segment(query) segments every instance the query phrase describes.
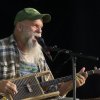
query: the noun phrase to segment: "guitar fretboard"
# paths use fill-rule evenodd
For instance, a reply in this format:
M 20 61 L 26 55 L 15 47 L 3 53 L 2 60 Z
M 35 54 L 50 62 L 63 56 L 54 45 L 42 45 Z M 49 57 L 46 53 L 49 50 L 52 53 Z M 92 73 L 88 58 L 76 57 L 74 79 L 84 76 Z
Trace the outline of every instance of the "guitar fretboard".
M 59 83 L 68 81 L 73 79 L 73 77 L 74 76 L 70 75 L 68 76 L 67 76 L 59 78 L 52 80 L 44 82 L 39 83 L 41 84 L 39 85 L 44 86 L 54 85 Z M 87 71 L 88 75 L 90 75 L 94 74 L 94 70 L 89 70 L 91 71 Z

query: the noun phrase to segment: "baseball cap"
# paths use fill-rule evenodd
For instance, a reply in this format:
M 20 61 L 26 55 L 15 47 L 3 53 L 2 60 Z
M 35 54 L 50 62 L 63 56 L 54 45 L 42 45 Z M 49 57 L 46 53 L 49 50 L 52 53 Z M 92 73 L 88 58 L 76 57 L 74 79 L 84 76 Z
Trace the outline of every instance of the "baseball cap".
M 25 20 L 31 20 L 42 19 L 44 24 L 45 23 L 46 23 L 50 21 L 51 19 L 51 15 L 49 14 L 43 14 L 41 13 L 37 10 L 33 8 L 25 8 L 21 10 L 16 14 L 14 22 L 14 25 L 18 22 Z

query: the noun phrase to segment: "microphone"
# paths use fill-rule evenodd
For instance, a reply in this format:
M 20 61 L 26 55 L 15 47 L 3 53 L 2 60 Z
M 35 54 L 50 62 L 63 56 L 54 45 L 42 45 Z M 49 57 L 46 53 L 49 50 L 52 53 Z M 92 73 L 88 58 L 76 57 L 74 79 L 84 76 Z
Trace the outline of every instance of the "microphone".
M 50 50 L 47 46 L 43 38 L 41 37 L 37 39 L 38 43 L 42 46 L 43 50 L 43 51 L 50 60 L 52 61 L 52 57 L 50 53 Z

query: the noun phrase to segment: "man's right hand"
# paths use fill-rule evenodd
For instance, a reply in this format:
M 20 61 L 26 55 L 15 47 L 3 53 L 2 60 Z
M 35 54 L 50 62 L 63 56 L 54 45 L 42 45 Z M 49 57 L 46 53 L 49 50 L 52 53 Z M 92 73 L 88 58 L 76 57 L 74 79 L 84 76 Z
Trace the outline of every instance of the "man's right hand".
M 12 94 L 12 95 L 17 93 L 18 92 L 17 89 L 16 85 L 10 81 L 8 80 L 4 80 L 0 81 L 0 92 L 6 94 Z

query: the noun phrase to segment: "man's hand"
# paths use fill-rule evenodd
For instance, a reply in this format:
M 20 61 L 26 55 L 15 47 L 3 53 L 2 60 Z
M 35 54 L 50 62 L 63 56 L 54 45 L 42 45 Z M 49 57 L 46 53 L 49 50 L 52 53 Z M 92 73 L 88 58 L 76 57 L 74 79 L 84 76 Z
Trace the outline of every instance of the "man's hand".
M 85 82 L 88 76 L 87 72 L 85 72 L 85 67 L 83 67 L 76 75 L 76 86 L 79 87 L 83 85 L 84 83 L 85 85 Z M 61 97 L 62 96 L 67 95 L 67 93 L 73 89 L 73 81 L 71 79 L 70 81 L 64 82 L 59 85 L 59 89 Z
M 8 80 L 3 80 L 1 81 L 0 82 L 0 92 L 3 93 L 8 94 L 12 94 L 12 95 L 17 93 L 18 92 L 17 89 L 16 85 L 10 81 Z
M 76 86 L 79 87 L 83 85 L 84 83 L 85 85 L 85 82 L 88 76 L 88 74 L 89 73 L 85 72 L 85 67 L 83 67 L 76 75 Z

